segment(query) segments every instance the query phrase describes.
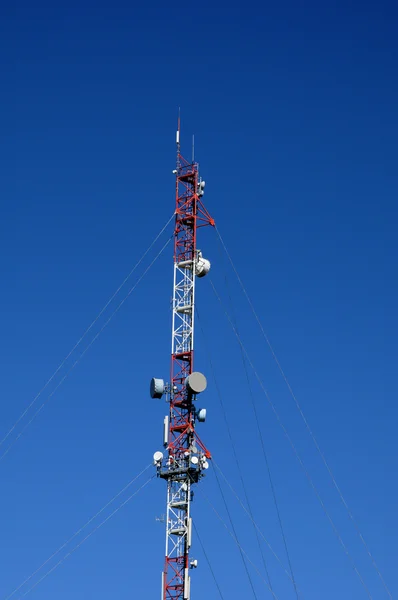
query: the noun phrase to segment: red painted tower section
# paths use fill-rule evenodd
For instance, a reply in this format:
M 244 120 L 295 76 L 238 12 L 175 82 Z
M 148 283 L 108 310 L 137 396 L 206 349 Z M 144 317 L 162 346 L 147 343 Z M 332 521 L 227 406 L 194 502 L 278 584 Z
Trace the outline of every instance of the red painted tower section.
M 206 275 L 211 266 L 197 248 L 197 233 L 199 228 L 215 224 L 202 202 L 205 185 L 199 174 L 199 166 L 193 159 L 190 163 L 180 154 L 180 126 L 178 126 L 177 137 L 176 200 L 174 240 L 174 270 L 171 368 L 170 384 L 164 385 L 163 380 L 152 380 L 151 395 L 159 398 L 166 392 L 169 405 L 169 414 L 165 419 L 164 442 L 168 457 L 163 457 L 162 453 L 156 453 L 154 457 L 159 476 L 167 481 L 166 552 L 162 581 L 162 600 L 190 600 L 190 569 L 197 567 L 197 561 L 189 560 L 192 535 L 191 502 L 192 498 L 192 486 L 196 485 L 209 465 L 210 453 L 200 439 L 195 429 L 196 424 L 205 420 L 205 410 L 196 408 L 196 398 L 206 387 L 206 377 L 193 370 L 194 346 L 195 281 Z

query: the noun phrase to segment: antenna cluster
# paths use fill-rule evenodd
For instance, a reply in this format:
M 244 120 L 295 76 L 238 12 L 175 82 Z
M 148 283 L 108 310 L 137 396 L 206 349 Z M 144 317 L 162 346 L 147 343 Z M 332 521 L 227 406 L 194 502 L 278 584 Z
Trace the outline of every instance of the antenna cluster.
M 175 473 L 188 473 L 191 482 L 197 482 L 202 475 L 202 470 L 207 470 L 209 466 L 207 453 L 200 449 L 193 443 L 183 454 L 179 459 L 169 456 L 165 463 L 165 468 L 163 468 L 164 455 L 161 451 L 154 452 L 153 459 L 154 464 L 157 468 L 159 477 L 166 479 L 170 478 Z M 205 376 L 199 372 L 193 372 L 187 378 L 185 383 L 187 399 L 188 402 L 194 402 L 199 394 L 205 390 L 207 386 L 207 381 Z M 171 385 L 165 383 L 163 379 L 152 378 L 150 385 L 150 396 L 154 399 L 160 399 L 165 395 L 168 402 L 172 401 L 173 390 Z M 192 428 L 197 420 L 202 423 L 206 421 L 207 410 L 204 408 L 195 408 L 192 412 L 193 417 Z M 166 415 L 164 420 L 163 439 L 163 444 L 168 451 L 170 416 Z
M 198 561 L 190 559 L 192 532 L 191 503 L 193 498 L 192 486 L 199 482 L 208 468 L 211 455 L 196 432 L 196 424 L 206 422 L 207 410 L 196 406 L 198 396 L 206 390 L 207 384 L 206 377 L 200 372 L 194 370 L 194 317 L 196 280 L 208 275 L 211 265 L 196 246 L 198 228 L 207 225 L 214 226 L 214 222 L 202 203 L 206 182 L 199 176 L 199 167 L 192 154 L 192 162 L 185 161 L 180 152 L 180 117 L 176 136 L 177 152 L 176 169 L 172 172 L 176 177 L 176 199 L 174 241 L 174 275 L 172 313 L 171 378 L 169 382 L 153 377 L 150 383 L 150 396 L 154 399 L 165 398 L 169 405 L 169 410 L 163 421 L 163 440 L 164 452 L 158 451 L 153 454 L 153 462 L 159 477 L 167 482 L 166 553 L 162 576 L 162 600 L 190 600 L 190 579 L 189 570 L 197 567 Z

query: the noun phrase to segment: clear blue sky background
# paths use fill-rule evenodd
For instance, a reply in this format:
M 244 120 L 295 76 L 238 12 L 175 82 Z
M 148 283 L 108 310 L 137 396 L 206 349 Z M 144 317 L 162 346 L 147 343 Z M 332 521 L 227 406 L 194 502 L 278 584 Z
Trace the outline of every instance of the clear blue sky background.
M 190 135 L 195 132 L 197 154 L 207 186 L 205 197 L 298 398 L 394 597 L 398 595 L 397 448 L 397 198 L 398 78 L 397 10 L 394 2 L 216 3 L 187 4 L 115 2 L 21 2 L 1 8 L 0 30 L 1 58 L 1 333 L 0 424 L 2 437 L 50 376 L 170 216 L 174 205 L 174 141 L 177 106 L 182 106 L 183 145 L 190 156 Z M 148 379 L 169 374 L 172 255 L 170 246 L 29 428 L 0 463 L 0 600 L 4 598 L 147 463 L 159 447 L 165 404 L 148 399 Z M 165 483 L 155 480 L 27 596 L 37 600 L 159 598 L 164 548 L 164 527 L 155 520 L 165 509 Z M 305 600 L 357 600 L 367 598 L 261 391 L 250 374 L 297 581 Z M 239 348 L 206 279 L 198 287 L 198 305 L 257 522 L 279 555 L 286 561 L 255 427 Z M 375 599 L 388 598 L 336 494 L 217 243 L 215 231 L 203 231 L 200 244 L 213 263 L 212 279 L 228 304 L 225 273 L 243 341 Z M 225 599 L 252 598 L 238 550 L 198 490 L 193 512 Z M 197 331 L 197 367 L 207 373 L 210 385 L 200 404 L 208 407 L 208 419 L 200 433 L 227 475 L 243 495 L 202 337 Z M 252 525 L 227 489 L 225 493 L 241 544 L 259 569 L 262 565 Z M 219 597 L 197 540 L 192 553 L 201 565 L 193 575 L 192 599 Z M 279 599 L 295 598 L 287 578 L 264 545 L 274 589 Z M 212 471 L 201 488 L 228 521 Z M 272 598 L 258 575 L 249 567 L 259 598 Z

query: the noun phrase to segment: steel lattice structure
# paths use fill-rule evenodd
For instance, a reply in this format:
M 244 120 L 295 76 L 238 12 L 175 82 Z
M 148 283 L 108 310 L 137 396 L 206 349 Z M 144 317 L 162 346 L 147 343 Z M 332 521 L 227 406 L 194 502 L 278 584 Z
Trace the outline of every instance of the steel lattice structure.
M 167 386 L 162 381 L 153 379 L 151 383 L 151 397 L 160 397 L 165 391 L 169 402 L 169 413 L 164 422 L 164 444 L 167 450 L 167 458 L 160 453 L 154 454 L 154 462 L 158 469 L 158 475 L 167 481 L 166 546 L 165 564 L 162 576 L 162 600 L 190 600 L 190 580 L 189 569 L 196 566 L 197 561 L 190 561 L 192 526 L 191 514 L 192 486 L 198 482 L 208 465 L 207 460 L 212 457 L 195 430 L 195 422 L 205 420 L 205 411 L 198 411 L 195 405 L 196 395 L 206 387 L 205 376 L 193 371 L 194 342 L 195 279 L 206 274 L 211 265 L 197 249 L 197 228 L 215 224 L 201 201 L 205 185 L 199 176 L 199 166 L 194 160 L 190 163 L 183 158 L 180 152 L 180 126 L 178 126 L 177 139 L 176 198 L 174 242 L 174 277 L 172 315 L 171 379 Z

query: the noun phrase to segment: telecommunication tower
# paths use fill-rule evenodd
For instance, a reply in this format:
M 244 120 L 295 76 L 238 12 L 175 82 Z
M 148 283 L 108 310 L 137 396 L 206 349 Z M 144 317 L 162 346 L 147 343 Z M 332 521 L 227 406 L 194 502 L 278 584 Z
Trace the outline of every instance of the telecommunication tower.
M 159 451 L 154 453 L 154 461 L 159 477 L 167 481 L 166 546 L 164 569 L 162 573 L 161 600 L 190 600 L 190 569 L 197 568 L 197 560 L 190 558 L 192 534 L 191 502 L 193 497 L 192 488 L 201 478 L 209 465 L 210 453 L 197 434 L 195 427 L 197 422 L 205 422 L 207 410 L 196 407 L 196 396 L 206 389 L 207 383 L 204 374 L 193 371 L 194 359 L 194 336 L 195 280 L 206 275 L 210 268 L 210 263 L 197 247 L 197 232 L 200 227 L 214 225 L 214 221 L 205 208 L 202 201 L 205 185 L 199 174 L 199 166 L 192 156 L 192 162 L 185 161 L 180 151 L 180 118 L 176 138 L 177 149 L 176 180 L 176 198 L 174 244 L 174 274 L 172 318 L 171 374 L 170 383 L 155 378 L 151 379 L 150 392 L 151 398 L 161 398 L 164 394 L 169 405 L 169 413 L 164 420 L 164 435 L 163 439 L 166 455 Z

